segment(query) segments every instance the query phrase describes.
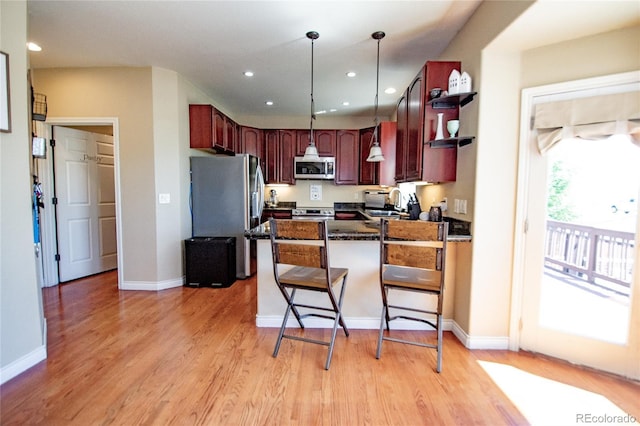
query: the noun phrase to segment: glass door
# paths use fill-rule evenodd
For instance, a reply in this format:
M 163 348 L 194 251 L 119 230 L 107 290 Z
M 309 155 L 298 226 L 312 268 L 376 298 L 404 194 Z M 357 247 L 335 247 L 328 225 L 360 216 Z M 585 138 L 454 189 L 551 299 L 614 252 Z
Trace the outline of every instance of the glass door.
M 530 143 L 527 214 L 528 228 L 525 241 L 524 278 L 520 345 L 523 349 L 543 353 L 579 364 L 626 376 L 638 376 L 638 337 L 639 331 L 637 302 L 638 262 L 637 238 L 638 216 L 638 199 L 640 192 L 640 147 L 633 144 L 628 136 L 619 135 L 601 140 L 564 139 L 543 156 Z

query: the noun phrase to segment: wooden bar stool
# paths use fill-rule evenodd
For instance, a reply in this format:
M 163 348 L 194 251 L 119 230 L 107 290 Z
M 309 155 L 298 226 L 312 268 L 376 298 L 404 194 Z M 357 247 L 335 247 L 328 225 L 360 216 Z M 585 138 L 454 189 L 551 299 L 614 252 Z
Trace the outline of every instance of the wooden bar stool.
M 435 222 L 381 219 L 380 236 L 380 283 L 383 305 L 380 324 L 376 359 L 380 359 L 383 340 L 404 343 L 437 349 L 437 372 L 441 372 L 442 350 L 442 317 L 445 264 L 448 222 Z M 433 327 L 437 332 L 437 345 L 390 337 L 389 323 L 397 318 L 425 323 Z M 392 290 L 422 293 L 436 297 L 436 309 L 411 306 L 406 302 L 392 303 L 389 297 Z M 383 334 L 386 323 L 387 335 Z
M 269 218 L 270 233 L 275 281 L 287 303 L 287 307 L 273 354 L 276 358 L 283 338 L 287 338 L 322 345 L 329 346 L 325 367 L 327 371 L 330 366 L 338 325 L 342 327 L 346 336 L 350 335 L 342 317 L 342 306 L 348 269 L 330 267 L 329 261 L 327 227 L 326 221 L 311 221 Z M 300 327 L 304 329 L 303 318 L 310 317 L 328 318 L 334 321 L 330 342 L 285 334 L 286 323 L 292 311 Z M 298 303 L 294 301 L 297 290 L 327 293 L 330 307 L 317 305 Z M 337 299 L 333 289 L 339 283 L 341 283 L 339 295 Z

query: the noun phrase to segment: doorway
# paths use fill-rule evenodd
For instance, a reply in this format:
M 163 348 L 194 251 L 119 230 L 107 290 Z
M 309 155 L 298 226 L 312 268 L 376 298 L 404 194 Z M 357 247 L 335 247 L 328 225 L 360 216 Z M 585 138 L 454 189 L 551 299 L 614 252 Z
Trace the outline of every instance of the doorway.
M 118 157 L 118 120 L 113 118 L 95 119 L 57 119 L 47 120 L 42 131 L 47 140 L 56 139 L 55 147 L 48 147 L 49 155 L 38 161 L 45 198 L 50 206 L 42 210 L 42 236 L 43 286 L 52 286 L 63 282 L 117 268 L 119 279 L 122 275 L 121 260 L 117 254 L 121 253 Z M 57 197 L 57 205 L 53 205 L 53 197 Z
M 640 193 L 640 174 L 636 172 L 640 159 L 640 147 L 632 144 L 628 135 L 596 140 L 564 139 L 542 155 L 538 150 L 534 132 L 524 128 L 521 141 L 517 221 L 523 232 L 516 234 L 512 328 L 512 349 L 522 349 L 542 353 L 574 363 L 636 379 L 640 376 L 637 358 L 640 349 L 638 273 L 637 227 L 638 221 L 638 197 Z M 522 123 L 528 123 L 537 99 L 545 102 L 568 99 L 580 92 L 595 90 L 606 94 L 606 88 L 631 82 L 637 84 L 636 74 L 615 76 L 524 90 Z

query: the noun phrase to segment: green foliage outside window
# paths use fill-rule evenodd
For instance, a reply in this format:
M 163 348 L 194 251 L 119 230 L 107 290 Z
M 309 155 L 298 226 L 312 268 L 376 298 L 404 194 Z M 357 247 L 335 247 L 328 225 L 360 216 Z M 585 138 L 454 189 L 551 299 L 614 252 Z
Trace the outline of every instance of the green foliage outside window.
M 567 200 L 568 196 L 568 191 L 570 184 L 571 172 L 567 169 L 562 161 L 555 161 L 552 165 L 548 188 L 547 211 L 548 218 L 556 221 L 569 222 L 575 220 L 577 216 L 571 203 Z

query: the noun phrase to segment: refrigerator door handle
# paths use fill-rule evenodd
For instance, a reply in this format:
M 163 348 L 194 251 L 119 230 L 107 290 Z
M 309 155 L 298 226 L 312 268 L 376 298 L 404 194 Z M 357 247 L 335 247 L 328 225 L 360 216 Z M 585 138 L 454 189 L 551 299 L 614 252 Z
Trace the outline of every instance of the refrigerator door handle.
M 263 174 L 259 162 L 258 162 L 256 170 L 256 188 L 258 193 L 257 202 L 257 216 L 259 222 L 262 215 L 264 205 L 264 200 L 265 184 Z

